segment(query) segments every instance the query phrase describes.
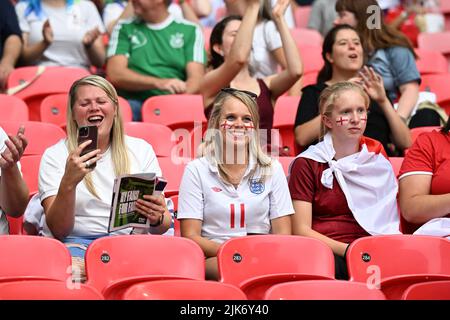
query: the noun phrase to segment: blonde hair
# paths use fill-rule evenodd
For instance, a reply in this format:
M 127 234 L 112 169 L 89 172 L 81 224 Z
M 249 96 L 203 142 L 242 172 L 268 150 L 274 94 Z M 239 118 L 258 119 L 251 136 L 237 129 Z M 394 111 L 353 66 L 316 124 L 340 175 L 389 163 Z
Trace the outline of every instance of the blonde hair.
M 112 84 L 102 77 L 95 75 L 89 75 L 74 82 L 71 87 L 69 93 L 67 113 L 67 146 L 69 153 L 76 149 L 78 145 L 78 126 L 73 116 L 73 108 L 76 102 L 78 89 L 82 86 L 88 85 L 97 87 L 103 90 L 114 105 L 115 111 L 112 128 L 110 134 L 111 155 L 115 174 L 117 176 L 130 173 L 130 164 L 129 157 L 125 140 L 123 122 L 121 112 L 119 106 L 117 93 Z M 91 173 L 88 173 L 83 179 L 86 186 L 90 193 L 99 198 L 94 186 Z
M 213 102 L 213 105 L 205 137 L 203 153 L 210 163 L 217 166 L 220 174 L 228 181 L 228 176 L 224 170 L 222 162 L 223 147 L 221 133 L 218 129 L 220 125 L 220 120 L 223 110 L 224 103 L 229 99 L 236 99 L 243 103 L 248 109 L 251 115 L 254 128 L 253 133 L 249 141 L 248 153 L 256 159 L 257 165 L 253 173 L 255 172 L 258 167 L 263 169 L 262 179 L 266 176 L 270 174 L 270 170 L 272 161 L 270 157 L 263 151 L 260 143 L 259 116 L 256 101 L 246 93 L 238 90 L 233 90 L 231 91 L 220 91 Z
M 339 82 L 332 85 L 324 89 L 320 95 L 319 100 L 319 112 L 322 118 L 321 125 L 320 140 L 328 132 L 328 128 L 325 125 L 323 121 L 323 116 L 329 116 L 332 112 L 335 106 L 335 102 L 341 95 L 344 92 L 352 90 L 360 94 L 364 99 L 366 109 L 368 109 L 370 101 L 369 97 L 361 86 L 355 83 L 346 81 L 347 82 Z

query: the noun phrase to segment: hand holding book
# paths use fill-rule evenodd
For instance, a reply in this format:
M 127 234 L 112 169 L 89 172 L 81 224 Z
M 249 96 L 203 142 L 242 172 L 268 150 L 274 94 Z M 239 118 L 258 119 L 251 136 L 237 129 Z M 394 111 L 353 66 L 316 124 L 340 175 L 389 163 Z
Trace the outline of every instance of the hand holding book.
M 155 226 L 161 224 L 162 217 L 167 210 L 167 207 L 163 195 L 158 196 L 150 195 L 143 195 L 143 199 L 138 199 L 136 202 L 136 211 L 147 218 L 149 221 L 150 226 L 154 225 Z

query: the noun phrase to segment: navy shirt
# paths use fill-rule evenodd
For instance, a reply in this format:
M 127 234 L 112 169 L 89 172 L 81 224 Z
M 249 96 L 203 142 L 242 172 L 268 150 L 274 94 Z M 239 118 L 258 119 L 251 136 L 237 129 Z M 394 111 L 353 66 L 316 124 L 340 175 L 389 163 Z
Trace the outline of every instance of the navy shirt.
M 0 59 L 3 55 L 4 44 L 7 38 L 11 35 L 18 35 L 21 39 L 21 30 L 19 26 L 17 17 L 13 6 L 9 0 L 0 0 Z

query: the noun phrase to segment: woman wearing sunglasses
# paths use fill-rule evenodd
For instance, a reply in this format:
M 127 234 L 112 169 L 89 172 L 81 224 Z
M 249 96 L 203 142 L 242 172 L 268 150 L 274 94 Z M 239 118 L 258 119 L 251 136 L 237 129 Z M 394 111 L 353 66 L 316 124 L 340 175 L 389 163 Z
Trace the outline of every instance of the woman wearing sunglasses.
M 181 235 L 193 240 L 203 249 L 206 259 L 206 279 L 217 279 L 218 275 L 216 256 L 221 243 L 231 238 L 255 234 L 291 234 L 291 226 L 290 217 L 294 212 L 285 175 L 279 162 L 270 158 L 262 151 L 259 133 L 259 117 L 255 100 L 248 92 L 230 88 L 222 89 L 214 101 L 204 144 L 204 156 L 189 163 L 186 168 L 181 183 L 179 193 L 178 218 L 181 222 Z
M 278 74 L 260 79 L 252 77 L 249 71 L 248 63 L 252 47 L 252 41 L 254 30 L 258 20 L 258 13 L 260 9 L 260 0 L 247 0 L 248 5 L 243 17 L 237 16 L 229 16 L 222 20 L 213 28 L 210 39 L 210 58 L 209 65 L 210 69 L 204 77 L 200 87 L 200 93 L 202 94 L 207 116 L 210 114 L 214 98 L 221 89 L 228 86 L 256 93 L 258 110 L 260 117 L 260 129 L 268 130 L 267 144 L 270 144 L 270 130 L 273 124 L 274 101 L 291 87 L 302 76 L 303 66 L 295 42 L 291 35 L 284 17 L 284 12 L 289 4 L 289 0 L 279 0 L 272 10 L 273 19 L 281 36 L 284 53 L 287 63 L 287 68 Z

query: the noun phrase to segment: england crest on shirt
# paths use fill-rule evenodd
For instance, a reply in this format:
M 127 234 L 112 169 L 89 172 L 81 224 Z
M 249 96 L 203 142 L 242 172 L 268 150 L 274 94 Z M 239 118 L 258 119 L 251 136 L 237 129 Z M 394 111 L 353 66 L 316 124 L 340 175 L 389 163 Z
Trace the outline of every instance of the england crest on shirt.
M 250 191 L 255 194 L 260 194 L 264 191 L 265 187 L 264 183 L 260 180 L 262 179 L 250 179 L 249 184 Z
M 177 33 L 173 35 L 172 34 L 170 40 L 170 44 L 172 48 L 177 49 L 182 48 L 184 45 L 184 35 L 181 33 Z

